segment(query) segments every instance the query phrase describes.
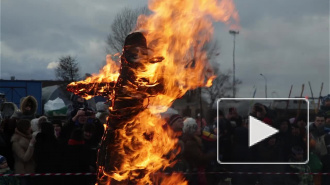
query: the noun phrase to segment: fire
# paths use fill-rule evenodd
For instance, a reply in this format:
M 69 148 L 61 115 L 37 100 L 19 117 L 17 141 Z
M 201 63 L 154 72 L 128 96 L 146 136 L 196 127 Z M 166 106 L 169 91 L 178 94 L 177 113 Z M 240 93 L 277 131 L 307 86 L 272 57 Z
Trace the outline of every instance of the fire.
M 106 65 L 100 70 L 100 74 L 98 75 L 93 74 L 93 76 L 87 78 L 86 80 L 77 82 L 73 82 L 69 85 L 67 89 L 72 92 L 76 94 L 78 94 L 86 99 L 89 99 L 96 95 L 102 95 L 108 97 L 109 92 L 111 88 L 115 85 L 119 76 L 119 73 L 120 67 L 117 62 L 113 61 L 111 57 L 113 57 L 111 55 L 107 55 L 106 57 L 106 61 L 107 65 Z M 95 91 L 95 92 L 91 94 L 91 91 Z
M 205 82 L 210 78 L 214 79 L 214 76 L 206 76 L 207 72 L 210 68 L 207 59 L 207 54 L 202 48 L 212 37 L 213 31 L 212 20 L 221 21 L 229 24 L 231 19 L 238 20 L 238 14 L 235 10 L 232 0 L 223 0 L 219 2 L 215 0 L 198 0 L 194 1 L 188 0 L 161 1 L 157 0 L 150 0 L 149 9 L 154 13 L 150 16 L 140 16 L 139 21 L 140 27 L 137 29 L 148 30 L 146 35 L 148 47 L 152 48 L 153 56 L 163 56 L 166 60 L 151 66 L 144 72 L 143 77 L 148 76 L 150 81 L 155 82 L 159 79 L 164 79 L 165 89 L 165 93 L 163 93 L 161 98 L 157 97 L 148 105 L 163 105 L 170 106 L 173 100 L 184 95 L 188 90 L 203 86 L 210 86 L 212 81 Z
M 143 37 L 139 42 L 139 47 L 133 47 L 129 44 L 125 45 L 120 66 L 107 55 L 107 64 L 98 75 L 94 75 L 86 80 L 69 84 L 67 89 L 86 98 L 90 98 L 96 95 L 106 96 L 112 103 L 104 137 L 98 160 L 101 177 L 110 177 L 106 183 L 110 184 L 112 179 L 119 181 L 130 181 L 136 184 L 159 184 L 153 181 L 150 177 L 158 171 L 174 164 L 175 153 L 169 157 L 163 157 L 176 147 L 177 140 L 172 130 L 163 128 L 165 122 L 158 114 L 154 114 L 161 107 L 170 107 L 174 100 L 184 95 L 188 90 L 212 85 L 212 81 L 215 77 L 207 60 L 207 54 L 203 49 L 204 45 L 212 38 L 213 30 L 212 21 L 221 21 L 231 25 L 233 19 L 238 22 L 238 14 L 232 0 L 223 0 L 219 2 L 215 0 L 149 0 L 149 8 L 153 13 L 149 16 L 141 15 L 138 20 L 138 29 L 146 40 L 147 48 L 143 48 Z M 180 173 L 166 177 L 162 177 L 162 184 L 187 184 Z M 126 53 L 138 56 L 132 57 Z M 123 105 L 125 101 L 129 103 Z M 102 159 L 103 155 L 107 159 Z

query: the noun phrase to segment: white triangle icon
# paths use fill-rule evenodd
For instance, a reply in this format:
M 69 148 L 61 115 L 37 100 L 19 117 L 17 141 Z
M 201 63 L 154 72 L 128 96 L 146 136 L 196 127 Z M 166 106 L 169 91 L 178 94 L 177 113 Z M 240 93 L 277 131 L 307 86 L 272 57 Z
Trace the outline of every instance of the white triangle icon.
M 278 130 L 270 126 L 269 126 L 263 122 L 251 116 L 249 116 L 249 147 L 250 147 L 263 140 L 280 131 L 278 131 Z

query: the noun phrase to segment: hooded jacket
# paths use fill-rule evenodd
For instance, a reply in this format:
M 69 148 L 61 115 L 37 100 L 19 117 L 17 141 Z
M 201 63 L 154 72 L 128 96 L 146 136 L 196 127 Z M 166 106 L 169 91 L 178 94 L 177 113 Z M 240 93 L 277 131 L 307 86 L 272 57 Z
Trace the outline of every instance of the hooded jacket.
M 20 109 L 15 112 L 11 117 L 13 118 L 26 119 L 32 120 L 35 116 L 36 112 L 37 112 L 38 104 L 37 100 L 32 96 L 26 96 L 28 97 L 23 97 L 20 102 Z M 26 107 L 29 103 L 31 107 L 31 109 L 32 110 L 28 111 L 23 108 Z
M 14 134 L 11 139 L 14 158 L 15 161 L 14 168 L 15 173 L 34 173 L 35 171 L 35 162 L 33 158 L 34 148 L 34 147 L 29 145 L 30 141 L 32 137 L 31 135 L 27 135 L 21 132 L 16 129 Z

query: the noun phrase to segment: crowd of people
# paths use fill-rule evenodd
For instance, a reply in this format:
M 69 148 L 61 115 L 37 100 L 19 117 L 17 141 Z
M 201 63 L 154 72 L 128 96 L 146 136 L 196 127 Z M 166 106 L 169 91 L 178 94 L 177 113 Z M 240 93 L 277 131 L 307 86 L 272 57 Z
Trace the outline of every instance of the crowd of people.
M 278 129 L 279 133 L 268 138 L 253 147 L 249 147 L 248 140 L 249 128 L 248 115 L 239 115 L 236 107 L 230 107 L 226 113 L 218 110 L 212 110 L 207 121 L 199 113 L 194 117 L 184 114 L 172 114 L 163 119 L 167 120 L 164 129 L 169 128 L 178 133 L 178 144 L 174 152 L 177 154 L 175 165 L 166 169 L 165 172 L 183 172 L 190 185 L 210 185 L 222 183 L 228 180 L 232 184 L 270 184 L 292 184 L 321 185 L 330 184 L 328 175 L 313 175 L 308 173 L 325 173 L 330 172 L 330 97 L 323 99 L 321 109 L 310 124 L 306 116 L 299 116 L 292 119 L 286 115 L 279 116 L 263 104 L 258 103 L 254 104 L 250 115 L 269 125 Z M 36 117 L 36 101 L 31 95 L 22 100 L 20 110 L 9 118 L 2 120 L 0 130 L 0 174 L 7 174 L 15 173 L 19 174 L 38 173 L 96 173 L 97 152 L 103 135 L 106 114 L 97 114 L 94 110 L 90 109 L 83 98 L 76 97 L 69 108 L 67 120 L 54 119 L 46 116 Z M 86 185 L 95 184 L 96 176 L 91 176 L 40 176 L 35 177 L 29 176 L 18 177 L 8 176 L 0 176 L 0 184 L 21 185 L 53 185 L 77 184 Z M 291 164 L 269 165 L 218 164 L 218 159 L 222 162 L 292 162 Z M 241 174 L 236 172 L 292 172 L 297 174 L 279 176 L 266 174 Z M 307 154 L 309 154 L 309 160 L 307 164 L 298 164 L 307 160 Z
M 103 124 L 105 120 L 97 115 L 95 111 L 87 107 L 84 98 L 76 97 L 70 107 L 67 119 L 55 119 L 45 116 L 36 117 L 36 101 L 34 97 L 29 96 L 22 99 L 21 103 L 20 110 L 14 114 L 10 118 L 6 118 L 1 122 L 0 137 L 0 173 L 7 173 L 25 174 L 34 173 L 96 173 L 96 155 L 104 130 Z M 85 185 L 95 184 L 95 176 L 81 176 L 77 178 L 74 176 L 40 176 L 36 177 L 28 176 L 19 177 L 9 176 L 0 176 L 0 185 L 46 185 L 87 184 Z
M 184 169 L 189 184 L 220 184 L 229 179 L 231 185 L 253 185 L 257 184 L 272 185 L 295 185 L 325 185 L 330 184 L 330 180 L 329 175 L 320 173 L 330 173 L 330 96 L 323 99 L 320 109 L 316 115 L 312 115 L 309 121 L 307 114 L 294 114 L 283 111 L 272 110 L 263 104 L 255 103 L 252 107 L 251 112 L 247 115 L 239 115 L 236 107 L 230 107 L 225 113 L 221 111 L 216 111 L 211 115 L 211 119 L 207 122 L 197 115 L 196 119 L 189 117 L 182 117 L 182 136 L 179 138 L 182 143 L 182 154 L 173 170 L 178 171 Z M 278 129 L 279 132 L 254 145 L 249 148 L 249 116 L 252 116 L 266 124 Z M 174 114 L 169 120 L 170 125 L 176 128 L 179 123 L 171 124 L 173 119 L 179 116 Z M 234 163 L 260 163 L 258 164 L 232 164 Z M 261 164 L 263 163 L 275 163 L 273 164 Z M 282 175 L 273 175 L 277 173 Z M 219 160 L 220 164 L 216 161 Z

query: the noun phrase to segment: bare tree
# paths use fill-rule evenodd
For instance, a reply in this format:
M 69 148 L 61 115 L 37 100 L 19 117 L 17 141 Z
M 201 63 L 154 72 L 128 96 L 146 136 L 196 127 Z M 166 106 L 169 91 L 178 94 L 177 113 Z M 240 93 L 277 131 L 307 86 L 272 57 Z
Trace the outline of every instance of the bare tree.
M 203 88 L 202 91 L 208 95 L 210 102 L 209 107 L 207 108 L 211 109 L 217 99 L 224 97 L 230 97 L 230 93 L 231 93 L 233 89 L 233 85 L 230 79 L 232 75 L 232 71 L 229 70 L 223 73 L 220 69 L 219 64 L 216 59 L 220 54 L 220 50 L 219 45 L 217 40 L 214 40 L 204 45 L 203 50 L 207 52 L 207 58 L 208 60 L 211 64 L 215 74 L 217 76 L 214 80 L 211 87 L 207 88 Z M 238 87 L 242 82 L 240 79 L 236 78 L 235 83 L 236 84 L 235 88 L 236 92 L 238 91 Z
M 57 68 L 55 69 L 55 73 L 56 77 L 60 80 L 67 81 L 71 81 L 71 82 L 79 80 L 79 69 L 78 64 L 76 61 L 76 59 L 68 55 L 69 56 L 61 57 L 59 59 L 59 64 Z
M 148 15 L 149 11 L 146 6 L 141 8 L 133 9 L 128 8 L 124 8 L 119 14 L 117 14 L 113 21 L 111 25 L 110 33 L 107 38 L 107 45 L 106 51 L 109 53 L 117 53 L 121 52 L 124 45 L 124 42 L 126 37 L 130 32 L 134 31 L 139 15 L 143 14 Z

